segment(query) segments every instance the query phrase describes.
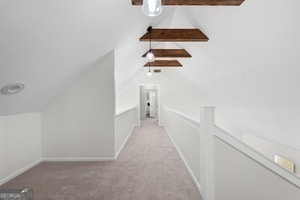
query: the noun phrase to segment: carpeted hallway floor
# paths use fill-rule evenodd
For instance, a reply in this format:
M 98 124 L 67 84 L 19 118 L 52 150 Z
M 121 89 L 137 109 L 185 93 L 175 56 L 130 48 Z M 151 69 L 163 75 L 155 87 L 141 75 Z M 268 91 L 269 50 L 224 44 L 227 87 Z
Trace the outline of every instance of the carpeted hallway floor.
M 0 188 L 33 188 L 34 192 L 34 199 L 39 200 L 201 200 L 201 197 L 193 181 L 165 131 L 162 127 L 158 127 L 153 119 L 150 119 L 141 121 L 141 126 L 135 129 L 117 160 L 108 162 L 44 162 L 28 171 L 2 186 Z

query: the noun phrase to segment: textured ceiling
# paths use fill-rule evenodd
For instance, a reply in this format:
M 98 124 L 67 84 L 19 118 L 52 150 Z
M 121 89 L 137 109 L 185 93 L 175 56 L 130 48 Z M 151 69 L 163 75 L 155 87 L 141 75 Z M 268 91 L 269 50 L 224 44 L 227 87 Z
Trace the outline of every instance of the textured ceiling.
M 131 6 L 131 0 L 112 0 L 103 2 L 98 0 L 0 0 L 0 86 L 10 83 L 19 82 L 25 83 L 25 88 L 23 92 L 14 96 L 0 96 L 0 115 L 39 111 L 68 85 L 82 74 L 104 55 L 112 49 L 116 49 L 116 65 L 121 67 L 116 70 L 117 88 L 121 88 L 125 84 L 141 70 L 145 60 L 139 57 L 147 50 L 148 46 L 139 42 L 138 38 L 145 33 L 146 28 L 150 25 L 154 27 L 200 28 L 210 39 L 208 43 L 195 44 L 187 43 L 178 45 L 188 50 L 194 58 L 183 61 L 182 75 L 197 87 L 198 91 L 206 95 L 216 107 L 246 132 L 255 134 L 300 149 L 300 135 L 298 126 L 300 119 L 300 95 L 299 90 L 300 58 L 299 54 L 300 50 L 300 2 L 296 0 L 252 0 L 246 1 L 239 7 L 165 7 L 162 15 L 155 18 L 144 17 L 139 6 Z M 157 43 L 154 47 L 162 47 Z

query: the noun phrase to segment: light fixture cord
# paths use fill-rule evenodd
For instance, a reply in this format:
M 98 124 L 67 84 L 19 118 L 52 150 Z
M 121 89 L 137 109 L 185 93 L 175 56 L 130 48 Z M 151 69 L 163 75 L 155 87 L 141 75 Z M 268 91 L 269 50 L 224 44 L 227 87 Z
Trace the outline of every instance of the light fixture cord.
M 152 27 L 150 30 L 150 52 L 152 49 L 151 41 L 152 39 Z
M 152 27 L 150 27 L 152 26 L 148 27 L 148 30 L 150 34 L 150 51 L 148 52 L 151 52 L 152 48 L 151 42 L 152 40 Z

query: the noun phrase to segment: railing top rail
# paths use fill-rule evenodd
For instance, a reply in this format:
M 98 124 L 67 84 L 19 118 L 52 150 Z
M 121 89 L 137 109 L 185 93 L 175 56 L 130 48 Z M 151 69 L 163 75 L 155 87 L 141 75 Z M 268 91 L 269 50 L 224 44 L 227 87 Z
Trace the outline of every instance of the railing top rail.
M 168 107 L 165 107 L 166 110 L 171 112 L 177 116 L 181 118 L 187 122 L 192 126 L 195 128 L 199 129 L 200 127 L 200 120 L 189 116 L 183 113 L 176 110 L 172 109 Z
M 258 162 L 272 171 L 285 179 L 299 188 L 300 188 L 300 179 L 297 175 L 290 172 L 284 169 L 263 155 L 236 138 L 231 135 L 220 128 L 216 126 L 213 127 L 215 127 L 215 131 L 214 132 L 215 136 L 232 146 L 242 153 L 246 154 L 248 156 L 254 160 Z
M 122 115 L 134 109 L 136 109 L 136 106 L 134 106 L 132 107 L 126 108 L 116 112 L 115 116 L 117 117 Z

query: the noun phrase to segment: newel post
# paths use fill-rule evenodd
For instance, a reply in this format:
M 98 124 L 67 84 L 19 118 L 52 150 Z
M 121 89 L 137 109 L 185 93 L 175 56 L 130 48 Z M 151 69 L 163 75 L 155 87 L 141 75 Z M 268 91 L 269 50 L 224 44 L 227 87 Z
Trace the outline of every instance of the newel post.
M 200 107 L 200 182 L 202 193 L 204 200 L 214 200 L 214 134 L 213 132 L 215 124 L 215 107 L 210 106 Z

